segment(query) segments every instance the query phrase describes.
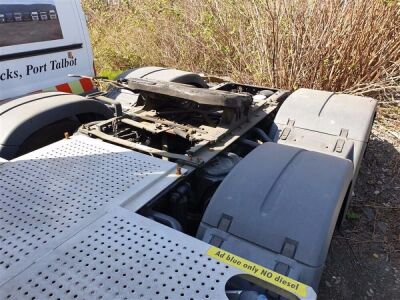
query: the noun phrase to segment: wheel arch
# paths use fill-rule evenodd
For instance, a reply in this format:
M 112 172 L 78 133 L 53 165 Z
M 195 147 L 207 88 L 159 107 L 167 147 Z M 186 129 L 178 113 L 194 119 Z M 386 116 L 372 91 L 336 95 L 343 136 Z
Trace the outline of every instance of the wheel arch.
M 88 116 L 99 119 L 112 117 L 112 112 L 104 104 L 94 100 L 90 100 L 81 96 L 77 95 L 55 92 L 57 93 L 40 93 L 19 98 L 8 102 L 0 106 L 0 156 L 7 159 L 13 159 L 19 152 L 20 147 L 26 139 L 47 126 L 62 121 L 60 120 L 75 118 L 77 122 L 88 121 Z

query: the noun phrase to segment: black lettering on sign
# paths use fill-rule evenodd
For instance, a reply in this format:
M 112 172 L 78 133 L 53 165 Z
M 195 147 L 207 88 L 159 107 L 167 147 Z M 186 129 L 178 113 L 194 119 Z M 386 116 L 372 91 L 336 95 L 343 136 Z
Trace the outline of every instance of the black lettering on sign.
M 52 70 L 56 70 L 65 68 L 78 65 L 77 64 L 77 58 L 72 59 L 68 59 L 64 58 L 60 60 L 54 60 L 50 61 Z
M 69 59 L 70 58 L 65 58 L 57 60 L 52 60 L 48 63 L 37 65 L 30 64 L 26 65 L 24 74 L 21 74 L 19 70 L 12 70 L 8 68 L 4 70 L 0 70 L 0 81 L 3 81 L 15 79 L 21 79 L 24 77 L 23 75 L 29 76 L 44 73 L 50 71 L 59 70 L 71 67 L 77 66 L 77 57 Z
M 0 81 L 2 81 L 14 79 L 20 78 L 21 75 L 19 74 L 18 70 L 10 70 L 8 67 L 5 71 L 0 73 Z
M 28 76 L 34 74 L 42 73 L 47 71 L 47 65 L 46 63 L 44 64 L 39 66 L 27 65 L 26 70 L 26 75 Z

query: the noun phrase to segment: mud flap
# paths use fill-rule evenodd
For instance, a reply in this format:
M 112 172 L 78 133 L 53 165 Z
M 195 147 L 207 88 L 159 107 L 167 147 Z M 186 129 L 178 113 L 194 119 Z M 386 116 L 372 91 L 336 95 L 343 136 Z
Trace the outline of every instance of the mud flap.
M 267 143 L 258 147 L 242 160 L 238 164 L 223 181 L 212 198 L 203 218 L 197 234 L 201 240 L 255 262 L 313 287 L 317 288 L 340 210 L 352 178 L 353 166 L 351 161 L 303 149 L 272 143 Z

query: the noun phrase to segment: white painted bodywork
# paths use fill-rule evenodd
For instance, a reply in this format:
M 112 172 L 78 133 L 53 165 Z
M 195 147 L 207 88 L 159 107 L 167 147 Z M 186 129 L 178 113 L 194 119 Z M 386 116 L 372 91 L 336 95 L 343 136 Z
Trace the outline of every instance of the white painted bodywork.
M 5 99 L 17 97 L 58 85 L 77 80 L 68 76 L 68 74 L 76 74 L 94 76 L 93 61 L 93 56 L 85 19 L 80 0 L 55 0 L 51 2 L 43 0 L 44 3 L 54 3 L 57 9 L 57 14 L 62 30 L 63 38 L 55 40 L 10 46 L 0 47 L 0 101 Z M 19 53 L 42 50 L 51 48 L 64 47 L 77 44 L 82 44 L 82 48 L 54 53 L 38 55 L 14 59 L 7 59 L 7 56 Z M 60 61 L 64 59 L 76 59 L 76 65 L 71 66 L 58 69 L 53 69 L 51 61 L 55 60 Z M 43 67 L 41 72 L 34 73 L 27 70 L 29 65 L 36 67 L 47 65 L 46 71 Z M 9 4 L 10 0 L 0 0 L 0 6 L 3 4 Z M 12 2 L 12 4 L 17 4 L 29 2 L 29 0 L 21 2 L 19 1 Z M 40 22 L 53 22 L 57 20 L 39 21 Z M 9 77 L 10 73 L 11 71 L 13 79 Z M 1 23 L 0 26 L 10 24 Z

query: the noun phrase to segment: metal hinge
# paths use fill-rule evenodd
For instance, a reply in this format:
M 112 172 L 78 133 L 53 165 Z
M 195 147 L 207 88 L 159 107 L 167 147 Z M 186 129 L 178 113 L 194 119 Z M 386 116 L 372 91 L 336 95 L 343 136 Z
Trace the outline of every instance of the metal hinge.
M 217 228 L 226 232 L 228 231 L 233 219 L 231 216 L 224 214 L 222 214 L 222 216 L 218 224 L 218 226 Z
M 212 235 L 212 237 L 209 243 L 211 244 L 209 245 L 212 245 L 216 247 L 221 247 L 222 244 L 224 240 L 220 237 L 216 235 Z
M 295 120 L 293 120 L 289 119 L 287 123 L 287 125 L 293 127 L 295 123 Z
M 285 256 L 289 258 L 293 259 L 297 250 L 298 242 L 287 238 L 286 239 L 283 246 L 281 250 L 281 255 Z M 274 270 L 284 275 L 288 275 L 290 270 L 290 266 L 288 264 L 281 262 L 277 262 L 275 266 Z
M 224 214 L 223 213 L 218 224 L 217 228 L 225 232 L 228 232 L 229 229 L 233 219 L 231 216 Z M 225 240 L 221 237 L 217 235 L 213 234 L 211 240 L 210 239 L 210 244 L 217 247 L 220 247 L 224 241 Z
M 287 127 L 281 132 L 280 139 L 282 140 L 286 140 L 290 133 L 291 129 Z
M 287 123 L 288 126 L 291 126 L 289 127 L 284 128 L 282 132 L 281 131 L 280 139 L 282 140 L 286 140 L 289 135 L 291 131 L 291 127 L 293 127 L 295 123 L 295 120 L 293 120 L 289 119 Z
M 337 141 L 334 151 L 340 153 L 342 152 L 344 145 L 348 135 L 349 130 L 347 129 L 341 129 L 340 133 L 340 137 Z

